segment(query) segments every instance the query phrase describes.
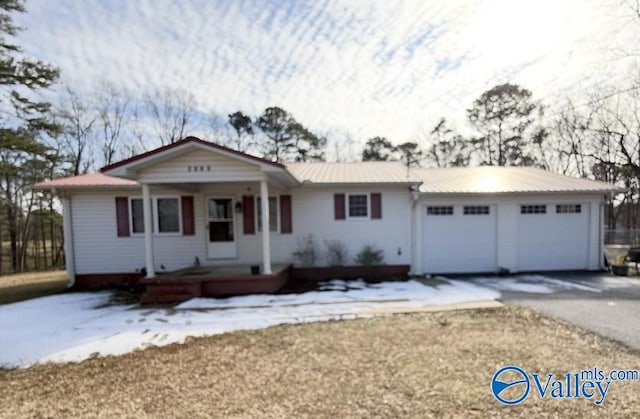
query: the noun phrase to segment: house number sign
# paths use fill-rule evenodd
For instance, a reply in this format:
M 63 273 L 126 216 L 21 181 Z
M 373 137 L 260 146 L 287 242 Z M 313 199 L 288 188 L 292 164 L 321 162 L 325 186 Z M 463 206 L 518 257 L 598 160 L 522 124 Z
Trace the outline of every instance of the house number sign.
M 187 167 L 187 171 L 190 172 L 206 172 L 204 171 L 210 172 L 211 170 L 211 166 L 209 165 L 188 165 Z

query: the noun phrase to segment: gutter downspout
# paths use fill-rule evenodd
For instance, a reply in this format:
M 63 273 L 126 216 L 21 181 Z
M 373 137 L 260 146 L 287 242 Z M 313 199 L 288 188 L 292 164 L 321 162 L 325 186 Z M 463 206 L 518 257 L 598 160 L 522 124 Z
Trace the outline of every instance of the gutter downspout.
M 423 274 L 422 270 L 421 255 L 422 250 L 421 241 L 421 221 L 420 216 L 421 216 L 419 200 L 419 185 L 414 185 L 410 187 L 412 203 L 412 251 L 411 270 L 410 275 L 419 276 Z
M 75 263 L 73 237 L 72 215 L 71 198 L 62 196 L 61 198 L 63 209 L 63 231 L 64 241 L 65 263 L 65 267 L 69 278 L 67 286 L 70 288 L 74 286 L 76 278 L 75 271 Z M 55 194 L 55 190 L 51 191 Z

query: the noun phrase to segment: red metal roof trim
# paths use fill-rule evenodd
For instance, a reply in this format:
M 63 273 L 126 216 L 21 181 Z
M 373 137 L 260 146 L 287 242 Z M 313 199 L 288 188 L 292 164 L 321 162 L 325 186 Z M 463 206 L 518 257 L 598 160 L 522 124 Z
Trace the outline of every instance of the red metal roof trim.
M 175 142 L 146 152 L 112 164 L 105 166 L 100 169 L 100 172 L 104 172 L 149 157 L 191 142 L 203 145 L 210 148 L 230 153 L 240 157 L 247 158 L 262 163 L 271 165 L 280 168 L 286 168 L 283 164 L 272 161 L 245 153 L 211 142 L 205 141 L 199 138 L 192 136 L 190 136 Z

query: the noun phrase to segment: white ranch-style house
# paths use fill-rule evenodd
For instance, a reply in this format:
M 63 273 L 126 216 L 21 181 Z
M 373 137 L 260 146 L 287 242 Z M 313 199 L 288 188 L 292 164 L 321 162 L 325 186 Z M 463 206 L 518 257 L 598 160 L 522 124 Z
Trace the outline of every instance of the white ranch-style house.
M 150 280 L 163 272 L 173 272 L 199 264 L 210 267 L 259 265 L 261 275 L 274 274 L 274 266 L 288 266 L 303 237 L 311 235 L 320 246 L 325 241 L 341 241 L 352 257 L 368 244 L 382 250 L 387 265 L 405 265 L 412 274 L 508 272 L 563 270 L 598 270 L 603 268 L 603 198 L 618 190 L 610 184 L 558 175 L 540 169 L 519 167 L 485 167 L 408 170 L 399 162 L 315 163 L 279 164 L 192 137 L 188 138 L 105 167 L 99 173 L 63 178 L 38 184 L 36 188 L 53 190 L 63 203 L 66 267 L 71 278 L 113 277 L 143 271 Z

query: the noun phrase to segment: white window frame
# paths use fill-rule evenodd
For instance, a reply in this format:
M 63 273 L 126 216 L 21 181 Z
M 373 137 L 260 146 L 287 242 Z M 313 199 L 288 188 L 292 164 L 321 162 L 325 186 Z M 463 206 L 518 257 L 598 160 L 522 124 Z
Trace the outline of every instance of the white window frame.
M 137 236 L 141 237 L 145 235 L 144 228 L 144 212 L 143 215 L 143 231 L 141 232 L 134 232 L 133 225 L 133 218 L 132 201 L 134 200 L 138 200 L 142 202 L 144 205 L 143 197 L 141 196 L 130 196 L 129 198 L 128 196 L 129 225 L 129 229 L 131 237 L 132 236 Z
M 154 232 L 155 235 L 169 236 L 173 235 L 175 236 L 182 235 L 183 231 L 182 218 L 182 212 L 181 197 L 176 195 L 159 195 L 152 197 L 152 204 L 153 202 L 152 212 Z M 178 216 L 178 224 L 179 230 L 176 232 L 160 232 L 159 224 L 158 199 L 173 199 L 177 200 Z
M 271 233 L 279 234 L 281 226 L 280 225 L 280 220 L 281 216 L 280 209 L 280 200 L 278 195 L 269 195 L 268 199 L 275 198 L 276 212 L 276 230 L 270 230 L 270 234 Z M 260 218 L 261 207 L 260 196 L 255 196 L 255 217 L 256 217 L 255 221 L 256 231 L 261 234 L 262 228 Z M 270 218 L 270 224 L 271 222 L 271 216 Z
M 371 198 L 370 193 L 366 192 L 352 192 L 346 194 L 345 203 L 345 214 L 347 219 L 354 220 L 367 220 L 371 218 Z M 349 197 L 353 196 L 365 196 L 366 200 L 367 214 L 364 216 L 351 216 L 349 209 L 350 209 L 349 198 Z

